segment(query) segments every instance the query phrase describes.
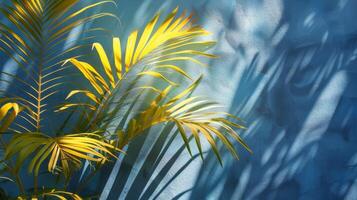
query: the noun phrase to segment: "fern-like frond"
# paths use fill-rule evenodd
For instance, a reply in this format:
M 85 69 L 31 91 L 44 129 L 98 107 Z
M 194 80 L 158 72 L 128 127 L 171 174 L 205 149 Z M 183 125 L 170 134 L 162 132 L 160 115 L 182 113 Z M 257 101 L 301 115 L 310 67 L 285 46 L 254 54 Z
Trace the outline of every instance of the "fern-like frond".
M 7 55 L 11 59 L 19 66 L 22 77 L 28 77 L 24 82 L 30 86 L 22 89 L 20 97 L 29 102 L 26 106 L 29 106 L 34 114 L 34 118 L 28 119 L 36 127 L 24 125 L 26 128 L 32 131 L 40 131 L 42 126 L 42 116 L 46 110 L 48 99 L 57 93 L 64 80 L 64 76 L 61 76 L 63 62 L 69 58 L 72 53 L 87 45 L 85 42 L 80 42 L 69 45 L 64 45 L 71 31 L 76 27 L 91 21 L 105 17 L 117 18 L 112 13 L 104 12 L 97 14 L 87 14 L 93 9 L 104 4 L 116 4 L 111 0 L 104 0 L 89 4 L 82 8 L 76 8 L 79 0 L 68 0 L 64 1 L 52 0 L 11 0 L 6 2 L 2 2 L 0 8 L 0 13 L 8 22 L 0 22 L 0 51 Z M 18 79 L 24 79 L 12 74 L 16 78 L 15 85 Z M 96 31 L 101 29 L 92 29 Z
M 54 173 L 57 169 L 61 169 L 64 174 L 68 178 L 72 171 L 81 167 L 82 160 L 84 159 L 90 161 L 103 163 L 108 160 L 108 156 L 116 157 L 112 152 L 117 150 L 119 150 L 101 138 L 101 137 L 93 133 L 87 133 L 73 134 L 57 137 L 50 137 L 40 133 L 28 133 L 24 134 L 19 134 L 14 136 L 11 140 L 6 150 L 5 155 L 6 158 L 10 158 L 17 154 L 16 165 L 17 172 L 21 167 L 24 161 L 32 155 L 32 158 L 28 167 L 28 171 L 34 173 L 35 176 L 38 176 L 40 168 L 43 162 L 48 159 L 47 170 Z M 60 167 L 56 166 L 60 163 Z

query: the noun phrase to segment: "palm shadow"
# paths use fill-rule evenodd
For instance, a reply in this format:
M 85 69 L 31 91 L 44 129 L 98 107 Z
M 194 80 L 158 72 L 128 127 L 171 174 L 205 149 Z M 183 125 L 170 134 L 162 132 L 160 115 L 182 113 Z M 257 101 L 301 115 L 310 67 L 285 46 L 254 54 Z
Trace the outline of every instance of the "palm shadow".
M 353 91 L 356 86 L 356 69 L 352 69 L 356 63 L 355 54 L 357 42 L 356 29 L 345 30 L 341 33 L 331 28 L 328 23 L 345 25 L 347 19 L 343 18 L 329 21 L 328 17 L 332 12 L 336 16 L 352 15 L 351 7 L 356 6 L 356 2 L 346 1 L 344 6 L 326 2 L 318 1 L 310 7 L 300 1 L 283 5 L 284 10 L 280 22 L 273 35 L 280 34 L 281 29 L 289 25 L 284 36 L 274 48 L 274 53 L 264 62 L 258 62 L 262 57 L 259 52 L 252 57 L 250 65 L 244 68 L 242 77 L 239 81 L 230 110 L 247 120 L 250 125 L 245 137 L 255 153 L 250 156 L 243 154 L 243 160 L 237 162 L 226 156 L 224 168 L 219 167 L 212 158 L 212 152 L 204 161 L 207 165 L 203 165 L 195 185 L 190 192 L 190 199 L 298 199 L 302 198 L 313 199 L 351 199 L 356 192 L 355 181 L 357 177 L 355 168 L 350 166 L 354 161 L 356 148 L 353 144 L 355 139 L 352 134 L 356 129 L 353 120 L 356 115 L 356 99 Z M 296 37 L 297 32 L 301 34 L 300 38 Z M 293 11 L 299 8 L 299 12 Z

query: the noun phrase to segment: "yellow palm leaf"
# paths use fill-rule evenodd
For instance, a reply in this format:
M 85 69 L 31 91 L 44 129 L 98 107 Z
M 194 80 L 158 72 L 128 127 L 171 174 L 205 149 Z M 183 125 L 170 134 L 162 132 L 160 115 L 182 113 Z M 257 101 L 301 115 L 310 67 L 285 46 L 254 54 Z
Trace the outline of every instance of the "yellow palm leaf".
M 179 8 L 175 8 L 157 28 L 156 31 L 153 31 L 161 14 L 157 14 L 148 24 L 141 35 L 138 43 L 136 42 L 138 37 L 138 31 L 134 31 L 129 38 L 126 49 L 131 50 L 126 52 L 126 59 L 125 63 L 127 68 L 128 68 L 142 61 L 144 65 L 151 65 L 160 62 L 165 63 L 171 61 L 184 60 L 197 62 L 197 60 L 190 57 L 197 55 L 208 57 L 215 57 L 214 55 L 205 53 L 199 50 L 194 50 L 209 46 L 215 43 L 212 41 L 206 41 L 198 43 L 192 43 L 197 38 L 208 34 L 210 33 L 198 26 L 192 26 L 189 23 L 191 16 L 187 17 L 184 15 L 176 17 Z M 183 57 L 180 54 L 188 55 Z M 188 43 L 191 45 L 184 45 Z M 131 51 L 135 49 L 134 53 Z
M 95 91 L 98 93 L 96 99 L 101 99 L 115 89 L 126 74 L 128 74 L 134 65 L 144 66 L 149 68 L 136 74 L 138 76 L 144 75 L 160 79 L 171 85 L 177 85 L 163 74 L 163 70 L 171 70 L 189 79 L 192 79 L 182 68 L 182 66 L 178 65 L 177 61 L 191 61 L 203 65 L 202 63 L 193 57 L 200 56 L 211 58 L 216 56 L 205 52 L 208 48 L 216 43 L 212 41 L 196 41 L 196 39 L 209 33 L 199 26 L 195 26 L 190 23 L 191 17 L 184 14 L 177 16 L 178 8 L 176 8 L 159 24 L 160 15 L 159 13 L 148 23 L 142 32 L 136 30 L 131 33 L 126 41 L 126 45 L 122 47 L 121 39 L 117 37 L 113 38 L 113 49 L 114 67 L 111 66 L 108 55 L 100 43 L 93 44 L 93 48 L 95 48 L 101 61 L 106 76 L 100 75 L 96 69 L 100 68 L 92 65 L 83 61 L 79 61 L 75 58 L 68 59 L 83 75 L 90 83 Z M 66 104 L 64 107 L 69 108 Z M 124 65 L 125 71 L 123 69 Z
M 232 127 L 243 129 L 245 128 L 244 126 L 227 119 L 224 117 L 232 118 L 239 121 L 239 119 L 227 113 L 221 112 L 212 112 L 211 110 L 221 107 L 217 104 L 206 100 L 201 100 L 198 96 L 182 99 L 198 85 L 199 79 L 197 81 L 177 95 L 171 98 L 166 98 L 172 87 L 169 87 L 159 95 L 157 97 L 148 107 L 137 116 L 130 121 L 129 126 L 126 133 L 126 137 L 122 137 L 120 143 L 120 147 L 122 147 L 134 138 L 142 133 L 149 128 L 160 123 L 171 122 L 175 123 L 184 142 L 191 155 L 191 151 L 187 135 L 191 134 L 194 136 L 197 147 L 202 158 L 203 157 L 202 153 L 201 142 L 199 135 L 200 134 L 208 141 L 220 163 L 222 164 L 222 160 L 220 156 L 214 136 L 216 136 L 227 148 L 235 158 L 238 158 L 236 151 L 228 136 L 239 143 L 250 152 L 253 152 Z
M 119 80 L 122 79 L 122 56 L 121 43 L 119 38 L 113 38 L 113 52 L 114 56 L 115 66 L 117 72 L 117 76 Z
M 4 157 L 9 158 L 18 153 L 16 168 L 19 169 L 26 158 L 33 154 L 31 161 L 27 169 L 36 176 L 38 175 L 40 167 L 45 160 L 49 159 L 47 167 L 49 172 L 54 172 L 57 168 L 58 163 L 60 163 L 62 171 L 66 177 L 69 177 L 70 173 L 81 166 L 81 160 L 85 160 L 102 163 L 106 161 L 111 157 L 116 157 L 113 151 L 118 151 L 119 149 L 104 141 L 101 137 L 96 134 L 86 133 L 67 135 L 53 138 L 39 133 L 28 133 L 24 134 L 15 135 L 9 144 Z
M 56 190 L 52 190 L 48 192 L 44 192 L 41 196 L 44 198 L 49 197 L 54 197 L 61 200 L 66 200 L 70 199 L 75 200 L 82 200 L 82 198 L 78 195 L 74 193 L 70 192 Z
M 110 65 L 109 60 L 101 44 L 97 43 L 94 43 L 93 46 L 97 51 L 101 60 L 103 66 L 106 74 L 107 74 L 109 81 L 112 87 L 116 86 L 115 85 L 114 81 L 114 77 L 112 73 L 112 70 Z
M 126 71 L 128 71 L 133 59 L 134 52 L 137 38 L 138 34 L 138 31 L 135 31 L 130 34 L 130 35 L 127 42 L 125 56 L 125 65 Z
M 9 102 L 0 107 L 0 119 L 1 123 L 0 128 L 0 133 L 2 133 L 6 131 L 18 115 L 24 108 L 20 106 L 16 103 Z M 11 112 L 10 113 L 10 114 L 7 113 Z
M 94 102 L 98 104 L 100 103 L 100 100 L 91 92 L 87 90 L 75 90 L 71 91 L 67 96 L 66 99 L 68 99 L 77 94 L 83 94 L 89 98 Z

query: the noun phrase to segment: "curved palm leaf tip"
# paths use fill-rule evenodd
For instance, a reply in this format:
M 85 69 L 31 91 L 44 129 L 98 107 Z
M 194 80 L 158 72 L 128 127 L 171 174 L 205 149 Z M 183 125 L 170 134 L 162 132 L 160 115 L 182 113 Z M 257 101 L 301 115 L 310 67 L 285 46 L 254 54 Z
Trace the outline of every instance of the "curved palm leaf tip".
M 10 91 L 4 91 L 7 96 L 12 95 L 18 99 L 18 103 L 28 106 L 29 110 L 21 114 L 24 123 L 18 124 L 14 124 L 13 130 L 17 132 L 24 132 L 41 131 L 44 125 L 42 123 L 44 113 L 49 113 L 48 110 L 52 109 L 49 105 L 49 98 L 59 92 L 60 87 L 64 82 L 64 77 L 61 73 L 66 69 L 60 66 L 65 60 L 69 58 L 71 53 L 85 46 L 85 41 L 91 37 L 84 37 L 72 45 L 63 46 L 73 28 L 94 20 L 105 17 L 115 17 L 115 15 L 105 12 L 94 14 L 85 15 L 89 11 L 101 5 L 108 3 L 116 3 L 113 1 L 100 1 L 78 9 L 76 6 L 80 0 L 68 0 L 64 1 L 54 0 L 10 0 L 5 3 L 1 2 L 0 13 L 10 23 L 0 22 L 0 50 L 14 61 L 18 66 L 21 73 L 26 74 L 21 77 L 29 77 L 26 81 L 14 74 L 1 72 L 4 78 L 1 82 L 7 84 L 10 77 L 16 83 L 10 86 L 15 87 Z M 96 28 L 91 28 L 82 32 L 82 34 L 87 34 L 100 29 Z
M 150 85 L 145 85 L 137 88 L 148 88 L 160 93 L 146 109 L 130 120 L 128 127 L 117 127 L 118 132 L 119 148 L 121 148 L 145 130 L 155 125 L 167 122 L 175 123 L 190 154 L 192 155 L 187 135 L 192 134 L 194 138 L 200 154 L 203 159 L 200 137 L 201 134 L 210 144 L 221 165 L 222 163 L 214 135 L 221 140 L 235 158 L 239 158 L 227 135 L 237 141 L 250 152 L 249 148 L 234 130 L 234 128 L 243 129 L 245 128 L 241 125 L 225 118 L 226 117 L 240 122 L 239 118 L 224 112 L 210 112 L 211 109 L 216 109 L 219 105 L 198 97 L 185 98 L 199 83 L 199 79 L 173 98 L 168 98 L 168 94 L 171 90 L 171 86 L 178 85 L 170 80 L 158 69 L 172 70 L 190 79 L 192 78 L 179 66 L 178 61 L 190 61 L 201 65 L 205 65 L 193 56 L 201 56 L 211 58 L 216 56 L 204 52 L 216 42 L 212 41 L 197 41 L 196 39 L 209 33 L 201 27 L 191 24 L 191 16 L 186 16 L 184 12 L 180 17 L 176 17 L 178 8 L 168 15 L 165 20 L 158 25 L 160 14 L 156 15 L 147 25 L 140 35 L 138 30 L 131 33 L 127 40 L 125 50 L 123 50 L 120 38 L 113 38 L 114 68 L 110 63 L 107 55 L 101 44 L 94 42 L 93 47 L 99 55 L 105 75 L 100 74 L 97 68 L 86 62 L 72 58 L 68 60 L 79 70 L 92 86 L 92 90 L 73 90 L 68 94 L 67 99 L 78 94 L 82 94 L 90 100 L 91 104 L 79 103 L 68 103 L 58 109 L 62 111 L 72 107 L 84 106 L 93 112 L 93 116 L 107 115 L 107 110 L 103 109 L 108 103 L 122 81 L 126 79 L 127 74 L 135 67 L 146 66 L 145 70 L 135 74 L 139 78 L 143 76 L 149 76 L 160 79 L 170 85 L 162 91 Z M 100 126 L 100 122 L 92 120 L 96 127 Z
M 31 197 L 27 196 L 19 196 L 18 195 L 17 200 L 25 200 L 29 199 L 34 200 L 36 200 L 40 199 L 37 197 L 42 197 L 44 199 L 48 198 L 53 199 L 66 200 L 70 199 L 75 200 L 82 200 L 82 198 L 78 195 L 74 193 L 59 190 L 53 189 L 49 189 L 51 190 L 45 190 L 40 192 L 36 197 L 32 196 Z
M 0 134 L 3 133 L 8 130 L 8 129 L 11 124 L 15 119 L 18 115 L 24 108 L 20 106 L 16 103 L 10 102 L 6 102 L 0 109 L 0 123 L 1 121 L 0 130 Z M 5 101 L 7 99 L 2 99 L 2 101 Z M 1 134 L 0 136 L 1 138 Z
M 67 179 L 70 177 L 72 171 L 81 167 L 81 159 L 95 162 L 102 163 L 108 160 L 108 155 L 115 157 L 117 157 L 111 152 L 117 149 L 103 140 L 98 134 L 90 133 L 72 134 L 54 138 L 45 135 L 40 133 L 29 133 L 25 134 L 21 134 L 15 135 L 9 144 L 6 150 L 5 155 L 6 158 L 10 158 L 16 154 L 18 154 L 15 170 L 18 171 L 27 157 L 28 158 L 32 153 L 34 155 L 28 167 L 28 172 L 33 172 L 35 176 L 38 176 L 40 167 L 45 160 L 48 159 L 48 171 L 52 172 L 59 171 L 63 173 Z M 57 167 L 58 162 L 60 163 L 61 167 Z

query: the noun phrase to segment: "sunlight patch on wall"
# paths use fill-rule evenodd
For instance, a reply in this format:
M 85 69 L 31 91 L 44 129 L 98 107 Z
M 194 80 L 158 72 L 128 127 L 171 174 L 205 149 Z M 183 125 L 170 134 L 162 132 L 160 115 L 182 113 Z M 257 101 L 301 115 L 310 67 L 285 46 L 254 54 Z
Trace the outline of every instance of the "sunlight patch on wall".
M 289 153 L 288 158 L 291 159 L 299 154 L 305 147 L 310 145 L 319 140 L 323 135 L 327 129 L 333 116 L 335 110 L 340 100 L 342 94 L 346 87 L 348 82 L 347 77 L 347 71 L 340 71 L 334 75 L 330 81 L 322 92 L 320 96 L 315 103 L 310 113 L 306 119 L 300 132 L 295 140 Z

